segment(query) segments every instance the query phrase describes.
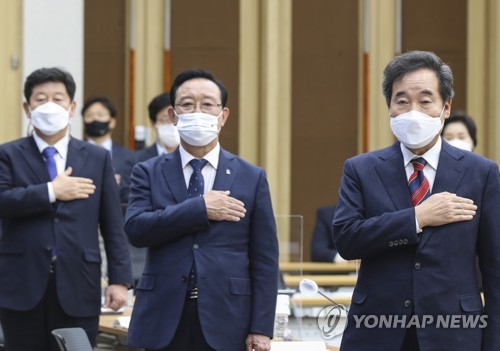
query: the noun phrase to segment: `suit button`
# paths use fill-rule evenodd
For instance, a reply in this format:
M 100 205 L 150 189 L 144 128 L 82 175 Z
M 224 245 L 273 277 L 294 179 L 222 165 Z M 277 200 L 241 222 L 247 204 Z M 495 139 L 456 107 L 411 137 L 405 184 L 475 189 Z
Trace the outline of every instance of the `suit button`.
M 404 239 L 403 242 L 405 244 L 409 243 L 408 242 L 408 239 Z
M 54 223 L 56 223 L 56 224 L 60 222 L 59 218 L 54 218 Z
M 193 247 L 196 251 L 199 247 L 199 245 L 198 244 L 194 244 Z
M 398 244 L 398 240 L 394 240 L 394 246 L 398 246 L 399 242 Z
M 403 239 L 400 239 L 399 241 L 399 245 L 403 245 L 404 242 Z
M 389 247 L 392 247 L 394 245 L 393 241 L 390 241 L 389 243 Z
M 52 245 L 48 244 L 49 245 L 46 245 L 45 249 L 48 251 L 52 251 Z
M 422 267 L 421 266 L 420 262 L 416 262 L 414 266 L 415 269 L 418 270 Z
M 408 308 L 411 307 L 412 303 L 412 301 L 408 299 L 409 300 L 405 300 L 404 305 L 407 309 Z

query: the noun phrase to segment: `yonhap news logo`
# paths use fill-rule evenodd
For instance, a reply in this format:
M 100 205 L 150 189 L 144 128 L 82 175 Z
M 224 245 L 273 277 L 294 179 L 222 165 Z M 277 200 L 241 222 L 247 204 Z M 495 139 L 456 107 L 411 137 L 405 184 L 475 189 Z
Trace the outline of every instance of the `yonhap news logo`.
M 321 310 L 317 318 L 317 323 L 322 335 L 323 339 L 331 339 L 343 333 L 347 326 L 347 310 L 345 306 L 338 304 L 334 304 L 336 305 L 326 307 Z

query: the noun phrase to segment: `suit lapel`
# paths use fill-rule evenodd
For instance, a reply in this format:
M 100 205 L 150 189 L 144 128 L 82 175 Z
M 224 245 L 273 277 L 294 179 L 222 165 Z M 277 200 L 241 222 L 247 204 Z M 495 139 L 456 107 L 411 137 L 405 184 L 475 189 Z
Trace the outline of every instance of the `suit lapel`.
M 404 160 L 400 149 L 400 145 L 398 142 L 394 144 L 379 156 L 382 161 L 376 166 L 376 170 L 384 186 L 396 209 L 397 210 L 401 210 L 412 206 L 409 193 L 404 165 Z
M 33 137 L 26 138 L 24 143 L 20 145 L 21 150 L 22 150 L 21 154 L 29 168 L 32 172 L 34 177 L 41 183 L 50 182 L 50 176 L 47 167 L 43 158 L 39 150 Z
M 221 148 L 219 158 L 219 162 L 214 183 L 213 190 L 218 190 L 225 191 L 230 189 L 233 182 L 237 173 L 237 162 L 234 162 L 235 156 L 229 153 Z
M 68 145 L 68 150 L 66 164 L 66 169 L 71 166 L 73 170 L 72 172 L 72 176 L 79 176 L 87 158 L 88 152 L 86 149 L 85 142 L 80 141 L 80 142 L 70 137 Z
M 183 172 L 181 159 L 178 147 L 173 153 L 169 153 L 162 156 L 163 160 L 161 167 L 161 171 L 167 184 L 177 203 L 180 203 L 184 201 L 188 198 L 188 195 Z
M 467 168 L 461 164 L 460 160 L 463 156 L 463 152 L 457 149 L 452 147 L 447 143 L 443 142 L 442 145 L 442 149 L 440 154 L 438 167 L 432 190 L 432 194 L 444 192 L 456 193 L 456 191 L 466 172 Z M 435 229 L 435 227 L 430 227 L 422 232 L 422 236 L 417 249 L 421 249 L 427 242 Z

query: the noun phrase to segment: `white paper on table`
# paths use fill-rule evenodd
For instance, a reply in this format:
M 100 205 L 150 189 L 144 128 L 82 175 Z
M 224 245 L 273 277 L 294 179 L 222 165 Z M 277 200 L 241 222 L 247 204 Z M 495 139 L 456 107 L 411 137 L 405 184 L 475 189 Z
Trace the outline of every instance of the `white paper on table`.
M 120 316 L 114 321 L 113 326 L 116 327 L 124 329 L 128 329 L 130 324 L 131 318 L 130 316 Z

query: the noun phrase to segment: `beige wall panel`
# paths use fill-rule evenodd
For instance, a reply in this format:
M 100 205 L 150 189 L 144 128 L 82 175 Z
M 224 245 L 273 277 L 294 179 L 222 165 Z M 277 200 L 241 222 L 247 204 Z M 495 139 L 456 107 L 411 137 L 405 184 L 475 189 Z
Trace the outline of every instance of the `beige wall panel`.
M 21 108 L 21 104 L 24 99 L 22 96 L 22 87 L 23 85 L 21 71 L 21 61 L 22 57 L 21 46 L 22 25 L 21 18 L 21 0 L 11 0 L 7 1 L 0 1 L 0 104 L 0 144 L 18 138 L 25 134 L 21 127 L 23 118 L 26 118 Z
M 121 0 L 85 0 L 85 5 L 84 76 L 84 100 L 91 96 L 100 95 L 107 96 L 113 103 L 117 109 L 118 123 L 112 138 L 117 142 L 126 145 L 126 107 L 127 99 L 125 87 L 127 67 L 125 63 L 126 53 L 126 19 L 125 2 Z M 82 106 L 78 106 L 80 111 Z
M 455 96 L 452 109 L 466 109 L 466 93 L 467 77 L 466 73 L 467 55 L 467 0 L 402 0 L 402 51 L 413 50 L 426 50 L 433 51 L 452 67 L 454 78 Z
M 309 260 L 311 235 L 314 227 L 316 209 L 321 206 L 332 205 L 337 202 L 342 168 L 345 159 L 357 154 L 358 142 L 358 91 L 359 87 L 358 72 L 359 57 L 358 36 L 358 15 L 359 7 L 357 1 L 327 0 L 314 0 L 312 1 L 297 1 L 293 3 L 292 110 L 292 213 L 304 215 L 304 258 Z
M 229 93 L 228 106 L 231 111 L 229 119 L 221 134 L 221 145 L 226 149 L 234 153 L 238 153 L 238 124 L 239 51 L 239 2 L 230 0 L 207 1 L 201 0 L 172 0 L 172 81 L 181 71 L 192 68 L 203 68 L 212 72 L 217 78 L 223 82 Z

